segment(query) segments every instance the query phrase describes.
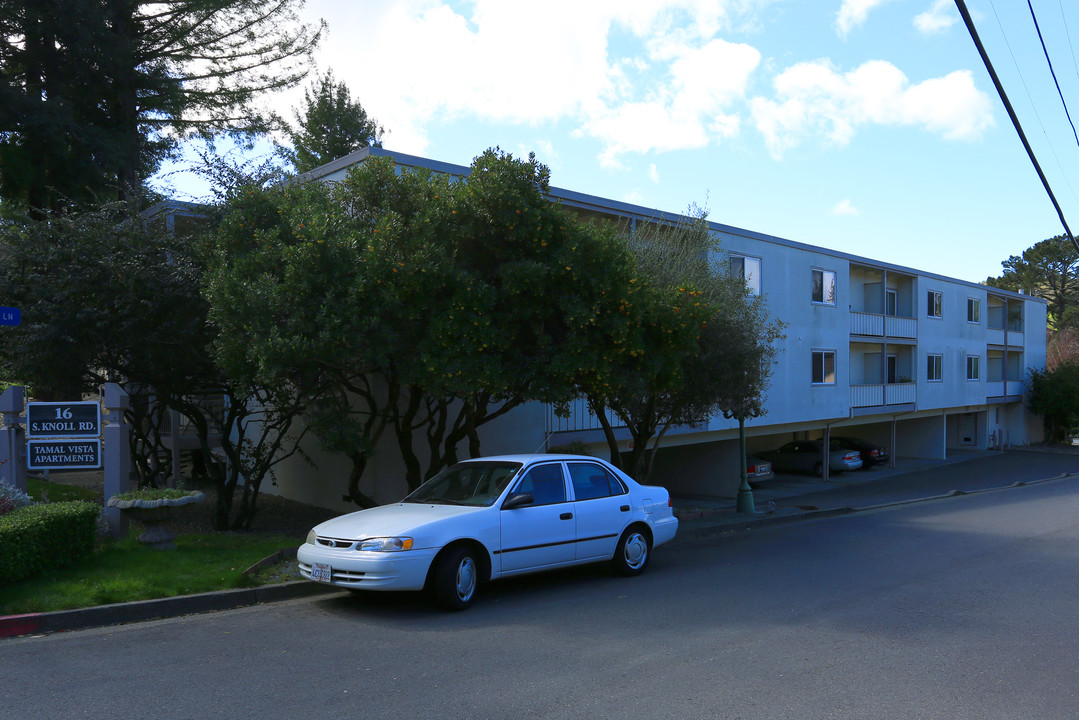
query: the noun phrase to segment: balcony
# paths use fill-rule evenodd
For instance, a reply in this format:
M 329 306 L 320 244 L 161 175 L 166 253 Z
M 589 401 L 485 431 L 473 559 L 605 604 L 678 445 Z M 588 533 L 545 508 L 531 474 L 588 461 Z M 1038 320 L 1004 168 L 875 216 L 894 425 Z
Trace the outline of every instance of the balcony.
M 851 407 L 856 408 L 914 404 L 917 398 L 917 385 L 913 383 L 889 383 L 891 384 L 852 385 L 850 389 Z
M 1010 380 L 1006 382 L 1002 381 L 988 381 L 986 384 L 986 395 L 987 399 L 998 398 L 1019 398 L 1023 396 L 1024 390 L 1024 383 L 1021 381 Z
M 915 318 L 850 311 L 850 332 L 854 335 L 873 337 L 883 337 L 917 339 L 917 322 Z

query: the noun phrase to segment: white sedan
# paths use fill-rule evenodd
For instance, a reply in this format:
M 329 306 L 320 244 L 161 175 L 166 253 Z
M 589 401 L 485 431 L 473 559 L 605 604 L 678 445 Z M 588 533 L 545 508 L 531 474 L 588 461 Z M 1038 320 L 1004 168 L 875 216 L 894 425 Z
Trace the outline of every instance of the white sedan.
M 610 464 L 592 457 L 565 455 L 524 455 L 481 458 L 462 462 L 432 478 L 399 503 L 354 512 L 317 525 L 297 552 L 299 568 L 303 577 L 353 590 L 428 590 L 441 606 L 460 611 L 472 604 L 479 583 L 503 577 L 586 563 L 609 561 L 620 575 L 637 575 L 646 568 L 653 548 L 672 539 L 679 527 L 666 489 L 640 485 Z

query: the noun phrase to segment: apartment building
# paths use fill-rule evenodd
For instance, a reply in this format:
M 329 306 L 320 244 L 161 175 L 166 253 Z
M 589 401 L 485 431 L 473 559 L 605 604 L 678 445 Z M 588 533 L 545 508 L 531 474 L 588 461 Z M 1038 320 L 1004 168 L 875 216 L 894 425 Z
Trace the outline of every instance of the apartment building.
M 944 458 L 958 450 L 1002 448 L 1041 440 L 1040 421 L 1025 408 L 1023 390 L 1027 369 L 1046 365 L 1046 303 L 1041 299 L 713 222 L 710 229 L 718 236 L 729 270 L 744 277 L 752 292 L 765 296 L 770 314 L 787 323 L 767 397 L 767 414 L 746 424 L 749 453 L 776 448 L 789 441 L 842 434 L 889 447 L 892 457 Z M 652 479 L 680 493 L 733 496 L 739 486 L 738 423 L 716 415 L 696 425 L 670 429 L 658 454 Z M 597 421 L 580 402 L 569 418 L 557 418 L 548 408 L 535 405 L 518 410 L 484 428 L 484 453 L 522 452 L 581 443 L 600 456 L 607 452 Z M 676 221 L 679 215 L 552 187 L 550 197 L 585 219 L 605 218 L 631 226 L 641 222 Z M 390 156 L 401 168 L 420 167 L 463 177 L 469 168 L 369 147 L 306 173 L 305 178 L 332 182 L 344 177 L 349 168 L 371 156 Z M 397 472 L 392 450 L 368 468 L 381 487 Z M 279 478 L 287 492 L 288 478 Z

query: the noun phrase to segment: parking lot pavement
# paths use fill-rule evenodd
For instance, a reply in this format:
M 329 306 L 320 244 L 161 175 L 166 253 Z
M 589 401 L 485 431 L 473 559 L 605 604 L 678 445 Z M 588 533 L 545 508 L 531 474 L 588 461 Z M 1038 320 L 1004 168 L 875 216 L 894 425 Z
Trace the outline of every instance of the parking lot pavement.
M 832 476 L 827 483 L 815 477 L 781 474 L 753 490 L 756 514 L 738 514 L 735 498 L 710 498 L 674 496 L 673 501 L 681 523 L 675 544 L 701 537 L 810 518 L 847 513 L 887 505 L 943 497 L 950 494 L 979 492 L 1079 475 L 1079 449 L 1061 448 L 1027 448 L 1005 451 L 952 451 L 948 460 L 897 458 L 895 468 L 879 467 Z M 313 593 L 339 591 L 334 588 L 304 581 L 254 588 L 105 606 L 78 610 L 0 617 L 0 638 L 87 628 L 171 617 L 289 599 Z

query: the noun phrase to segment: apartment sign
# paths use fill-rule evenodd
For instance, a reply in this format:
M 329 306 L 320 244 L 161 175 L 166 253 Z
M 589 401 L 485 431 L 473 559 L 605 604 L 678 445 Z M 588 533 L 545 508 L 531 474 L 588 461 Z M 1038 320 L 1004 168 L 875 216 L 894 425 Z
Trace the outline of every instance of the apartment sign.
M 38 402 L 27 403 L 26 422 L 26 436 L 31 439 L 50 438 L 98 438 L 101 434 L 100 405 L 97 401 L 57 402 L 56 403 Z
M 83 469 L 101 469 L 101 440 L 31 440 L 27 442 L 27 468 L 31 470 Z

